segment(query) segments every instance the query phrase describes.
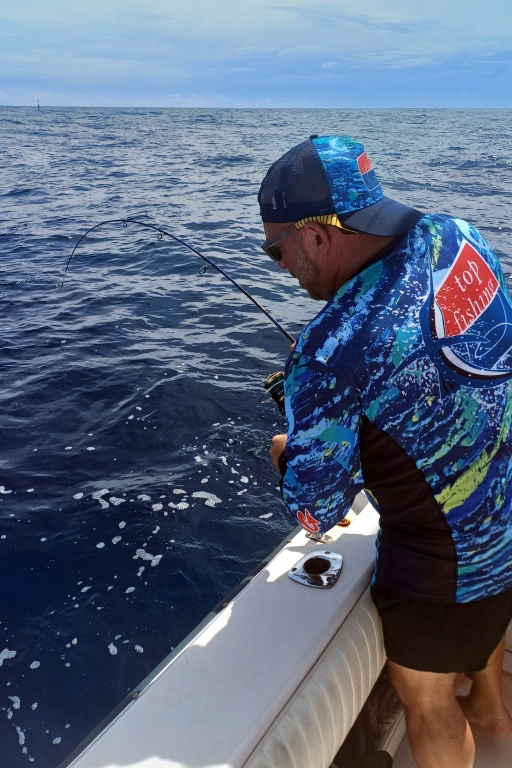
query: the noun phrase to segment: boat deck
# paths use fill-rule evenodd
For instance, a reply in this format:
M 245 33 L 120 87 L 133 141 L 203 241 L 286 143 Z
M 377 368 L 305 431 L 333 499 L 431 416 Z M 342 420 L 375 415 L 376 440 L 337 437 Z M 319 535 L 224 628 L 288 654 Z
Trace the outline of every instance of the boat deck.
M 512 764 L 512 735 L 505 737 L 493 737 L 483 729 L 475 725 L 472 729 L 476 746 L 476 755 L 474 768 L 509 768 Z M 412 755 L 408 739 L 405 735 L 394 757 L 393 768 L 416 768 L 416 764 Z M 512 712 L 512 653 L 506 653 L 509 658 L 507 665 L 509 671 L 503 671 L 503 689 L 505 702 L 510 712 Z M 462 695 L 468 691 L 471 683 L 462 675 L 457 684 L 457 692 Z

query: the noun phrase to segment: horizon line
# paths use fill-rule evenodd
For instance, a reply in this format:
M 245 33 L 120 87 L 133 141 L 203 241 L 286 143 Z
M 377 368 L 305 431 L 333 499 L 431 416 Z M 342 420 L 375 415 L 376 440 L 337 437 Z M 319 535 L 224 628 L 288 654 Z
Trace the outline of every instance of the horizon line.
M 40 108 L 61 109 L 175 109 L 179 110 L 192 109 L 223 110 L 512 110 L 512 106 L 390 106 L 245 106 L 177 105 L 137 105 L 129 104 L 123 105 L 77 104 L 73 105 L 69 104 L 40 104 L 40 100 L 36 100 L 36 104 L 6 104 L 0 103 L 0 108 L 32 108 L 36 110 Z

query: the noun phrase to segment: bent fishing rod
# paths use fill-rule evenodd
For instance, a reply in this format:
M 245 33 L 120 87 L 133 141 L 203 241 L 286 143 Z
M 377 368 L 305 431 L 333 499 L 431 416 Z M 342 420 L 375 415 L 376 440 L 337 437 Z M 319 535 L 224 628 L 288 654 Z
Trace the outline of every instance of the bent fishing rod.
M 183 246 L 204 261 L 206 265 L 200 269 L 200 274 L 204 274 L 210 266 L 227 279 L 231 284 L 248 298 L 278 329 L 290 342 L 294 343 L 294 339 L 272 315 L 244 288 L 223 269 L 209 258 L 187 242 L 168 231 L 153 224 L 130 218 L 107 220 L 99 223 L 90 228 L 83 234 L 75 245 L 68 259 L 61 285 L 62 289 L 73 256 L 82 242 L 91 232 L 101 229 L 104 225 L 121 223 L 125 229 L 129 224 L 133 224 L 158 232 L 158 239 L 162 239 L 164 235 Z

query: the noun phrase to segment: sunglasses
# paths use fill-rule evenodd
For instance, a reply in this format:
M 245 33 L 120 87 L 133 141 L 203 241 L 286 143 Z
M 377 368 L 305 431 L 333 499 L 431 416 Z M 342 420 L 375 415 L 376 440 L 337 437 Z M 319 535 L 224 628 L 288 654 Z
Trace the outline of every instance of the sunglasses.
M 287 237 L 295 230 L 298 230 L 305 226 L 308 222 L 313 221 L 326 225 L 331 225 L 340 229 L 346 234 L 357 234 L 358 231 L 342 223 L 338 218 L 336 214 L 326 214 L 328 215 L 311 216 L 296 222 L 289 228 L 270 240 L 266 240 L 261 243 L 261 248 L 274 262 L 279 263 L 283 257 L 277 244 Z
M 297 228 L 295 223 L 293 225 L 272 239 L 266 240 L 261 243 L 261 248 L 274 262 L 279 263 L 283 257 L 278 246 L 278 244 L 292 233 Z

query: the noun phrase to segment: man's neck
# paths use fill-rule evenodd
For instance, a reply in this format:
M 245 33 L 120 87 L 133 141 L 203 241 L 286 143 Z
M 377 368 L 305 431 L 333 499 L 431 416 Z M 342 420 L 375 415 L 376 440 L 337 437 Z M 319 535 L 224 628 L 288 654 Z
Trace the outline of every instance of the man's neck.
M 366 264 L 373 259 L 391 243 L 395 239 L 393 236 L 385 237 L 363 234 L 352 234 L 348 235 L 344 235 L 338 257 L 338 267 L 336 271 L 335 292 L 350 279 L 356 274 L 363 269 Z

